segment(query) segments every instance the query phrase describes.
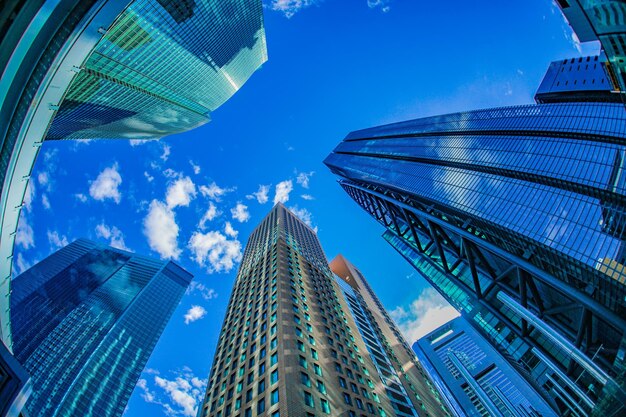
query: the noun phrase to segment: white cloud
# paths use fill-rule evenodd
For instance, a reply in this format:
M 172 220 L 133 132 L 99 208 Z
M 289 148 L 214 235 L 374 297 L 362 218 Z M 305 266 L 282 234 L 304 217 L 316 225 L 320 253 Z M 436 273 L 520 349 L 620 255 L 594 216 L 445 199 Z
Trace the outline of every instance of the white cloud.
M 242 257 L 242 245 L 236 238 L 230 239 L 219 231 L 211 231 L 206 233 L 196 232 L 192 235 L 189 241 L 188 246 L 193 253 L 195 262 L 199 265 L 206 268 L 209 273 L 220 272 L 229 272 L 234 266 L 236 262 L 240 262 Z
M 264 204 L 268 202 L 269 201 L 268 192 L 269 194 L 270 185 L 259 185 L 259 188 L 257 192 L 251 194 L 246 196 L 247 199 L 256 199 L 259 204 Z
M 146 171 L 144 171 L 144 175 L 148 182 L 152 182 L 154 179 L 155 178 Z
M 190 165 L 191 165 L 193 170 L 196 175 L 200 174 L 201 170 L 201 168 L 200 166 L 195 164 L 192 160 L 189 160 Z
M 147 139 L 132 139 L 128 140 L 128 142 L 132 147 L 143 145 L 152 141 L 153 140 Z
M 167 208 L 172 209 L 179 206 L 189 206 L 192 199 L 196 197 L 197 194 L 195 185 L 189 177 L 186 177 L 178 179 L 169 185 L 166 195 Z
M 154 199 L 150 204 L 149 211 L 143 222 L 144 227 L 143 231 L 148 240 L 150 248 L 158 253 L 162 259 L 178 259 L 180 255 L 181 251 L 178 246 L 177 238 L 179 233 L 179 228 L 175 220 L 175 216 L 172 210 L 168 208 L 165 204 Z
M 49 184 L 50 179 L 49 178 L 49 174 L 45 171 L 41 172 L 40 172 L 37 177 L 39 184 L 43 186 L 43 187 L 47 187 Z
M 23 212 L 19 219 L 17 231 L 15 238 L 15 245 L 21 246 L 22 248 L 27 249 L 35 247 L 34 240 L 34 232 L 27 219 Z
M 95 231 L 97 237 L 102 238 L 108 241 L 110 246 L 127 251 L 131 250 L 126 246 L 123 233 L 115 226 L 109 227 L 105 223 L 101 223 L 96 226 Z
M 29 269 L 33 264 L 33 263 L 26 261 L 26 260 L 23 255 L 22 252 L 18 252 L 17 256 L 15 260 L 15 267 L 13 271 L 13 275 L 15 276 L 19 275 Z
M 296 13 L 302 9 L 318 3 L 318 0 L 272 0 L 269 6 L 272 10 L 281 12 L 288 18 L 290 18 Z
M 63 235 L 58 235 L 60 234 L 56 231 L 52 231 L 48 230 L 47 233 L 48 240 L 53 250 L 57 250 L 62 248 L 68 245 L 69 243 L 67 237 Z
M 290 211 L 294 214 L 301 220 L 317 233 L 318 229 L 316 225 L 315 227 L 312 222 L 312 215 L 308 210 L 304 208 L 299 208 L 298 206 L 294 206 L 289 208 Z
M 250 214 L 248 211 L 248 207 L 240 202 L 238 202 L 235 207 L 231 209 L 231 213 L 232 217 L 240 222 L 247 222 L 250 218 Z
M 390 0 L 367 0 L 367 4 L 369 8 L 373 9 L 376 8 L 380 8 L 381 11 L 385 13 L 389 11 L 390 9 L 390 5 L 389 7 Z
M 34 201 L 35 195 L 35 186 L 33 180 L 29 181 L 26 189 L 23 202 L 25 207 L 28 212 L 32 209 L 32 202 Z
M 212 203 L 214 202 L 209 202 L 209 207 L 201 219 L 198 226 L 199 228 L 204 229 L 206 228 L 206 222 L 211 221 L 221 214 L 222 213 L 217 210 L 217 207 Z
M 234 191 L 236 188 L 225 188 L 219 187 L 214 181 L 208 186 L 200 186 L 199 188 L 202 195 L 216 201 L 220 201 L 221 197 L 230 192 Z
M 163 151 L 160 157 L 161 160 L 165 162 L 167 161 L 171 152 L 171 147 L 168 145 L 164 143 L 162 143 L 162 149 Z
M 225 230 L 224 228 L 226 235 L 235 238 L 238 236 L 238 231 L 235 230 L 232 226 L 230 222 L 226 222 L 225 225 Z
M 78 193 L 74 195 L 78 200 L 84 203 L 87 201 L 87 196 L 85 194 L 81 193 Z
M 49 210 L 51 207 L 48 196 L 46 194 L 42 194 L 42 198 L 41 196 L 42 201 L 42 205 L 44 208 Z
M 194 322 L 201 319 L 206 316 L 207 312 L 205 308 L 201 306 L 197 305 L 193 305 L 186 313 L 184 317 L 185 321 L 185 324 L 190 324 L 188 323 Z
M 208 300 L 214 299 L 218 297 L 217 292 L 213 289 L 206 286 L 205 285 L 194 280 L 191 282 L 186 291 L 186 294 L 192 294 L 196 292 L 199 292 L 203 299 Z
M 302 194 L 301 197 L 302 198 L 305 200 L 313 200 L 315 199 L 312 195 L 308 194 Z
M 118 189 L 119 185 L 122 183 L 122 179 L 119 173 L 117 163 L 112 166 L 104 169 L 98 176 L 95 181 L 91 182 L 89 192 L 92 197 L 97 200 L 102 201 L 108 198 L 113 199 L 118 204 L 120 203 L 121 195 Z
M 174 374 L 173 378 L 167 378 L 160 376 L 160 372 L 148 369 L 144 371 L 143 376 L 137 383 L 137 388 L 141 390 L 141 397 L 148 403 L 160 405 L 163 409 L 165 415 L 170 416 L 178 416 L 195 417 L 203 396 L 207 381 L 194 375 L 192 370 L 185 366 L 182 371 L 170 372 L 170 374 Z M 149 380 L 153 380 L 153 389 Z
M 274 204 L 287 202 L 289 199 L 289 194 L 293 189 L 293 184 L 291 180 L 286 180 L 277 184 L 275 188 L 275 194 L 273 202 Z
M 302 172 L 298 174 L 296 178 L 296 182 L 302 186 L 303 188 L 308 189 L 309 187 L 309 182 L 311 177 L 316 172 L 312 171 L 307 173 Z
M 459 313 L 451 306 L 450 306 L 438 292 L 432 288 L 426 288 L 420 294 L 411 304 L 407 310 L 403 306 L 399 306 L 390 312 L 391 316 L 397 324 L 407 341 L 412 344 L 417 340 L 451 320 L 459 316 Z

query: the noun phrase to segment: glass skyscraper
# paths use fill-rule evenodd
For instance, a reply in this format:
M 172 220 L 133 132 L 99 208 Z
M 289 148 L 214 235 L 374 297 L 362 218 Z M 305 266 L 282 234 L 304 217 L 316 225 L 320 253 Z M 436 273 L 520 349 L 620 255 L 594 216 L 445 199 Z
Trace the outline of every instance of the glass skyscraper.
M 480 110 L 419 119 L 352 132 L 342 141 L 325 161 L 349 196 L 388 229 L 383 237 L 420 271 L 476 328 L 526 372 L 526 377 L 536 381 L 551 395 L 553 409 L 582 416 L 608 409 L 623 411 L 626 346 L 626 250 L 626 192 L 623 173 L 626 150 L 626 110 L 621 103 L 562 102 Z
M 60 417 L 91 416 L 106 417 L 121 416 L 143 368 L 170 317 L 192 278 L 190 274 L 172 262 L 158 261 L 81 239 L 74 242 L 51 255 L 14 279 L 11 303 L 14 334 L 14 354 L 31 376 L 32 393 L 25 406 L 30 415 L 41 417 Z
M 344 276 L 341 280 L 332 273 L 315 232 L 282 205 L 278 203 L 250 235 L 230 299 L 214 358 L 205 399 L 198 415 L 202 417 L 251 416 L 273 417 L 362 416 L 450 416 L 445 404 L 417 361 L 399 364 L 396 354 L 406 355 L 407 346 L 386 345 L 385 340 L 396 344 L 396 338 L 384 339 L 355 291 Z
M 559 6 L 577 35 L 578 39 L 582 42 L 593 41 L 599 41 L 611 64 L 615 80 L 619 85 L 622 92 L 626 92 L 626 3 L 622 0 L 556 0 L 555 3 Z
M 121 1 L 69 0 L 60 2 L 10 1 L 3 2 L 0 14 L 0 228 L 0 338 L 11 350 L 11 337 L 9 299 L 13 244 L 21 207 L 33 165 L 43 140 L 119 138 L 151 139 L 189 130 L 209 121 L 210 113 L 230 98 L 267 59 L 261 0 L 149 0 Z
M 539 395 L 542 390 L 534 387 L 517 373 L 514 367 L 492 346 L 462 317 L 458 317 L 419 339 L 413 345 L 413 349 L 419 359 L 454 404 L 453 408 L 459 410 L 459 414 L 471 417 L 502 417 L 533 416 L 556 417 L 557 415 Z

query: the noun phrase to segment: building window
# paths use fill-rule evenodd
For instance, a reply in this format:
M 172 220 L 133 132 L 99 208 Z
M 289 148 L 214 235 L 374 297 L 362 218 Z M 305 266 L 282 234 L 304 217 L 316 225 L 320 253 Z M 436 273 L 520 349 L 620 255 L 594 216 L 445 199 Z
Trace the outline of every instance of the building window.
M 324 382 L 317 380 L 317 388 L 320 393 L 325 394 L 326 394 L 326 388 Z
M 263 379 L 264 380 L 260 380 L 258 384 L 258 388 L 257 392 L 258 394 L 262 394 L 265 390 L 265 380 Z
M 327 414 L 330 414 L 330 406 L 328 401 L 324 399 L 322 399 L 320 400 L 322 411 Z
M 278 370 L 275 370 L 271 373 L 270 378 L 270 383 L 272 384 L 276 384 L 274 383 L 278 382 Z
M 301 383 L 308 387 L 311 387 L 311 383 L 308 374 L 304 373 L 301 373 Z
M 265 401 L 263 397 L 262 399 L 258 400 L 257 407 L 257 414 L 260 414 L 264 412 L 265 410 Z
M 343 398 L 345 403 L 349 405 L 352 405 L 352 403 L 350 395 L 347 393 L 343 393 Z
M 303 368 L 307 369 L 307 360 L 303 356 L 299 356 L 299 363 Z
M 314 408 L 314 402 L 313 397 L 309 392 L 305 391 L 304 392 L 304 401 L 306 405 L 312 408 Z
M 271 405 L 273 405 L 279 402 L 279 392 L 277 388 L 276 390 L 275 390 L 271 392 L 270 401 Z

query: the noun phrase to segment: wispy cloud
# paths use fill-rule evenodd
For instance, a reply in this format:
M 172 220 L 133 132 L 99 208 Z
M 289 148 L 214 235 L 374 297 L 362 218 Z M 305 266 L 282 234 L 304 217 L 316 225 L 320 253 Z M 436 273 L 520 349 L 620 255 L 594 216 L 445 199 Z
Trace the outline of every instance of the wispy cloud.
M 231 212 L 232 218 L 237 220 L 240 222 L 247 222 L 250 218 L 250 214 L 248 210 L 248 207 L 240 202 L 238 202 L 235 207 L 231 209 Z
M 264 204 L 268 202 L 269 198 L 268 194 L 269 194 L 270 185 L 259 185 L 259 190 L 254 193 L 250 194 L 245 197 L 248 199 L 256 199 L 259 204 Z
M 302 199 L 307 200 L 313 200 L 315 199 L 312 195 L 308 194 L 302 194 L 301 197 Z
M 150 248 L 158 253 L 162 259 L 178 259 L 181 253 L 177 240 L 179 232 L 179 227 L 176 222 L 174 212 L 167 206 L 163 203 L 157 200 L 153 200 L 150 204 L 149 211 L 143 222 L 143 231 L 148 240 Z
M 307 209 L 298 207 L 299 206 L 293 206 L 288 208 L 292 212 L 306 224 L 313 229 L 316 234 L 318 230 L 317 226 L 314 225 L 312 221 L 313 217 L 312 215 Z
M 188 287 L 185 294 L 193 294 L 197 292 L 202 296 L 202 298 L 208 301 L 209 300 L 217 298 L 218 296 L 217 292 L 212 288 L 210 288 L 201 283 L 200 283 L 195 280 L 193 280 Z
M 200 266 L 206 268 L 209 273 L 222 272 L 228 272 L 233 269 L 235 263 L 240 262 L 242 257 L 242 246 L 239 240 L 235 238 L 230 238 L 218 231 L 211 231 L 204 233 L 195 231 L 189 240 L 188 247 L 192 252 L 194 261 Z
M 302 186 L 303 188 L 307 189 L 309 188 L 309 184 L 310 178 L 314 175 L 315 171 L 311 171 L 307 173 L 303 172 L 298 173 L 296 178 L 296 182 Z
M 205 308 L 201 306 L 197 305 L 192 305 L 192 306 L 186 313 L 184 317 L 185 324 L 188 324 L 199 320 L 206 316 L 207 312 Z
M 121 198 L 121 194 L 118 188 L 122 182 L 122 178 L 118 171 L 118 166 L 116 162 L 113 166 L 104 169 L 91 184 L 89 190 L 90 195 L 96 200 L 102 201 L 106 199 L 112 199 L 119 205 Z
M 137 383 L 137 387 L 141 393 L 141 397 L 148 403 L 160 405 L 166 415 L 171 417 L 175 416 L 196 417 L 198 410 L 198 406 L 201 401 L 207 381 L 194 375 L 193 371 L 185 366 L 182 371 L 169 372 L 172 376 L 161 376 L 162 373 L 156 370 L 146 369 Z
M 190 165 L 191 165 L 193 170 L 196 175 L 200 174 L 201 170 L 201 167 L 198 165 L 193 162 L 195 161 L 189 160 Z
M 272 10 L 280 12 L 284 14 L 287 18 L 291 18 L 295 14 L 301 10 L 307 7 L 318 4 L 320 2 L 317 0 L 271 0 L 268 7 Z
M 166 162 L 168 159 L 170 155 L 171 151 L 171 147 L 165 143 L 164 142 L 160 142 L 162 143 L 162 154 L 160 155 L 160 159 L 164 162 Z
M 290 192 L 293 190 L 293 184 L 291 180 L 286 180 L 277 184 L 275 188 L 275 194 L 273 202 L 275 204 L 279 203 L 284 203 L 288 201 Z
M 379 8 L 382 12 L 387 13 L 390 9 L 389 2 L 390 4 L 391 0 L 367 0 L 367 3 L 368 7 L 372 9 Z
M 213 220 L 218 216 L 221 214 L 221 213 L 214 204 L 213 202 L 209 202 L 209 206 L 207 210 L 201 219 L 198 226 L 199 228 L 204 230 L 206 227 L 206 223 Z
M 29 223 L 27 218 L 23 212 L 19 219 L 18 224 L 17 232 L 15 238 L 15 244 L 25 249 L 35 247 L 34 238 L 34 233 L 33 229 Z
M 202 195 L 211 199 L 215 201 L 219 202 L 224 195 L 235 190 L 235 187 L 229 188 L 223 188 L 219 186 L 213 181 L 210 185 L 206 186 L 200 186 L 200 191 Z
M 96 226 L 95 231 L 97 237 L 107 240 L 110 246 L 123 250 L 130 251 L 125 242 L 123 233 L 118 228 L 114 226 L 110 227 L 103 222 Z
M 69 243 L 67 238 L 65 235 L 61 235 L 56 231 L 52 231 L 48 230 L 47 233 L 48 240 L 53 250 L 57 250 L 62 248 L 68 245 Z
M 459 316 L 459 314 L 453 307 L 449 305 L 437 291 L 432 288 L 426 288 L 420 294 L 410 305 L 407 309 L 401 306 L 396 308 L 389 313 L 395 321 L 406 339 L 410 344 L 451 320 Z

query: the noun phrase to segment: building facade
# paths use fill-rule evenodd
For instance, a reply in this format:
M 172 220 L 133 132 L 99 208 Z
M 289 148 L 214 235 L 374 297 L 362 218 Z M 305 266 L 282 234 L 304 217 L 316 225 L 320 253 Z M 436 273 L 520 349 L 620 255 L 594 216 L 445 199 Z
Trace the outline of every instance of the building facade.
M 413 345 L 413 349 L 419 359 L 440 381 L 455 403 L 455 407 L 469 417 L 488 417 L 543 416 L 557 417 L 557 415 L 530 384 L 511 366 L 497 350 L 493 347 L 462 317 L 458 317 L 419 339 Z
M 31 376 L 32 393 L 25 406 L 29 415 L 44 417 L 96 416 L 103 417 L 121 416 L 138 379 L 158 339 L 192 278 L 190 274 L 172 262 L 158 261 L 81 239 L 74 242 L 51 255 L 14 279 L 11 303 L 14 334 L 14 354 Z
M 556 0 L 555 2 L 560 8 L 572 27 L 581 42 L 596 41 L 600 42 L 603 50 L 606 54 L 616 77 L 616 81 L 622 92 L 626 92 L 626 3 L 622 0 Z
M 621 103 L 571 102 L 508 107 L 459 113 L 396 123 L 350 133 L 325 161 L 349 196 L 388 229 L 384 236 L 457 310 L 516 366 L 520 367 L 526 379 L 536 381 L 549 395 L 554 411 L 582 416 L 622 408 L 625 401 L 624 380 L 626 349 L 626 279 L 624 241 L 626 202 L 622 178 L 626 111 Z
M 24 196 L 35 159 L 44 140 L 111 138 L 151 139 L 189 130 L 209 121 L 210 113 L 230 98 L 267 59 L 261 0 L 104 0 L 66 0 L 54 2 L 7 0 L 0 11 L 0 180 L 2 186 L 0 198 L 0 336 L 5 345 L 11 350 L 9 294 L 14 237 Z
M 396 416 L 405 417 L 419 415 L 418 410 L 424 412 L 441 407 L 440 403 L 445 403 L 449 411 L 453 409 L 445 396 L 441 394 L 432 382 L 406 341 L 361 272 L 342 255 L 338 255 L 330 263 L 331 270 L 335 275 L 345 298 L 351 314 L 364 341 L 381 379 Z
M 198 413 L 200 417 L 253 416 L 283 417 L 344 416 L 397 416 L 365 340 L 361 334 L 341 289 L 332 273 L 315 232 L 279 203 L 270 212 L 250 236 L 234 286 L 217 346 L 204 402 Z M 434 394 L 430 393 L 422 401 L 430 406 L 427 410 L 419 408 L 414 415 L 448 416 L 445 406 L 439 403 Z M 429 392 L 424 380 L 417 380 L 420 392 Z

